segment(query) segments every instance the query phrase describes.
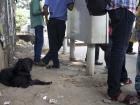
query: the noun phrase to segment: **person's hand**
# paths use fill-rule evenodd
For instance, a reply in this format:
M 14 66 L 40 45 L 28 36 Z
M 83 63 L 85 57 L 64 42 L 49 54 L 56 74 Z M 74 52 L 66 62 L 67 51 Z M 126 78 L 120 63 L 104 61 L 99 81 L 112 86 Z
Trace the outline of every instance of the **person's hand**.
M 49 14 L 48 10 L 48 6 L 44 5 L 43 9 L 44 17 L 45 15 L 46 25 L 48 22 L 48 14 Z
M 45 16 L 43 15 L 45 15 L 43 11 L 42 10 L 41 15 Z
M 71 12 L 73 10 L 74 4 L 75 3 L 72 3 L 68 5 L 68 8 Z
M 48 22 L 48 18 L 45 17 L 46 25 Z

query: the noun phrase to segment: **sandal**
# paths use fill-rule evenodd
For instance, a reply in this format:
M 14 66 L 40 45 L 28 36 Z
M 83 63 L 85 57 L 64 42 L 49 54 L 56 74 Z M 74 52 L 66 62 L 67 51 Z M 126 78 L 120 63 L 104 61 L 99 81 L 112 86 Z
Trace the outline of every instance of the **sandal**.
M 125 104 L 132 105 L 136 105 L 138 101 L 137 97 L 136 97 L 122 93 L 121 91 L 119 94 L 111 98 L 111 100 L 120 102 Z
M 130 78 L 126 78 L 128 79 L 126 80 L 122 82 L 121 81 L 121 86 L 132 84 L 132 80 Z

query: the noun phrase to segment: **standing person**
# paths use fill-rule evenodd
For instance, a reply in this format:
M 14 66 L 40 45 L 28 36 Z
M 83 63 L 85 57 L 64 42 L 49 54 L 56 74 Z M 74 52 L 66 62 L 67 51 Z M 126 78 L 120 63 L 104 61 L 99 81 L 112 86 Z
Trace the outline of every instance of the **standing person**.
M 43 64 L 41 60 L 41 54 L 44 40 L 43 35 L 43 24 L 44 26 L 43 14 L 40 2 L 43 0 L 31 0 L 30 7 L 30 13 L 31 23 L 31 27 L 35 29 L 35 37 L 34 52 L 34 63 L 37 65 L 41 65 Z
M 135 84 L 135 88 L 137 92 L 139 99 L 140 97 L 140 6 L 138 6 L 136 16 L 136 20 L 135 33 L 137 35 L 135 35 L 138 42 L 139 43 L 138 48 L 138 54 L 137 58 L 136 71 Z
M 108 44 L 104 46 L 104 45 L 100 47 L 104 50 L 105 54 L 105 57 L 104 57 L 106 64 L 107 72 L 108 70 L 108 69 L 110 61 L 110 54 L 112 46 L 112 28 L 111 21 L 109 21 L 109 44 Z M 120 81 L 121 86 L 126 85 L 132 84 L 132 82 L 130 78 L 129 79 L 128 74 L 125 66 L 126 62 L 125 58 L 126 60 L 126 56 L 125 55 L 124 59 L 121 70 Z
M 108 86 L 108 96 L 113 100 L 126 103 L 128 104 L 132 104 L 137 103 L 136 97 L 128 95 L 122 92 L 120 88 L 121 85 L 120 84 L 122 69 L 123 64 L 125 60 L 125 56 L 128 45 L 129 40 L 133 23 L 135 18 L 136 6 L 136 0 L 111 0 L 110 6 L 109 4 L 107 8 L 108 10 L 109 16 L 111 20 L 112 28 L 112 45 L 110 55 L 110 61 L 108 69 L 108 82 L 107 80 Z
M 71 10 L 73 9 L 74 1 L 72 0 L 45 0 L 44 11 L 44 12 L 46 19 L 48 32 L 49 44 L 49 50 L 45 57 L 41 60 L 46 64 L 48 64 L 51 59 L 53 61 L 53 65 L 51 66 L 48 67 L 50 68 L 59 68 L 60 66 L 58 56 L 58 52 L 61 47 L 63 43 L 63 41 L 65 34 L 66 25 L 65 23 L 67 19 L 67 9 Z M 50 15 L 48 20 L 47 17 L 48 19 L 48 14 Z

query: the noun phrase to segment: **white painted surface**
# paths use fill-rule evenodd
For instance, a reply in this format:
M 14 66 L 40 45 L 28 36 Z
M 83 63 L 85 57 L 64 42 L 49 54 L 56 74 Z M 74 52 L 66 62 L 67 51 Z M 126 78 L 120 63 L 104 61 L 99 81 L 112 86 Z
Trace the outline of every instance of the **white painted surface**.
M 100 43 L 107 43 L 108 41 L 108 15 L 96 16 L 90 16 L 86 6 L 85 0 L 75 0 L 75 5 L 73 11 L 68 12 L 68 16 L 67 29 L 67 33 L 68 37 L 72 38 L 76 40 L 84 41 L 84 42 L 89 44 Z

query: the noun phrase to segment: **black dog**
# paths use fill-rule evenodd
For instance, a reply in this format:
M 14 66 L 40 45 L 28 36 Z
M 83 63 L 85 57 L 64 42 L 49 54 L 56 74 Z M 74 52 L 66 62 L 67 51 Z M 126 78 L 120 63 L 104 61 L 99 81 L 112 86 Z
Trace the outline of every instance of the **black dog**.
M 49 85 L 53 83 L 51 82 L 46 82 L 38 80 L 32 80 L 30 72 L 31 72 L 33 63 L 32 59 L 28 58 L 23 58 L 25 59 L 19 59 L 13 68 L 9 68 L 3 69 L 0 73 L 0 82 L 4 84 L 5 85 L 14 87 L 18 87 L 27 88 L 28 86 L 35 85 Z

